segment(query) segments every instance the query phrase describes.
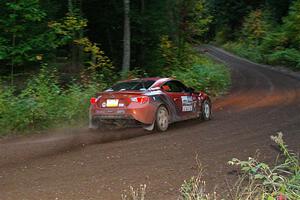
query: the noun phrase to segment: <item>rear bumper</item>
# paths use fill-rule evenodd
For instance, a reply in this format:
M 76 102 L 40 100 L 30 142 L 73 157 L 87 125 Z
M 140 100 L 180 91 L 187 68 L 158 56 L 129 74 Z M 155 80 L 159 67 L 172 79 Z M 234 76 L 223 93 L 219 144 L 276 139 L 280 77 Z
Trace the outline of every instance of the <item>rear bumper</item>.
M 136 120 L 129 116 L 130 117 L 124 116 L 110 116 L 98 115 L 94 116 L 93 117 L 91 123 L 92 124 L 97 126 L 97 127 L 101 126 L 110 125 L 116 125 L 122 127 L 138 127 L 143 126 L 143 123 L 140 122 Z
M 121 119 L 128 120 L 134 120 L 134 118 L 130 116 L 126 115 L 93 115 L 93 118 L 101 120 L 106 120 L 104 119 L 110 120 L 108 119 L 115 120 Z
M 91 106 L 90 110 L 90 114 L 92 119 L 103 120 L 135 120 L 141 123 L 146 124 L 151 124 L 154 122 L 155 118 L 156 108 L 155 106 L 151 104 L 147 104 L 143 105 L 144 104 L 140 104 L 136 105 L 132 105 L 125 108 L 100 108 L 94 105 Z

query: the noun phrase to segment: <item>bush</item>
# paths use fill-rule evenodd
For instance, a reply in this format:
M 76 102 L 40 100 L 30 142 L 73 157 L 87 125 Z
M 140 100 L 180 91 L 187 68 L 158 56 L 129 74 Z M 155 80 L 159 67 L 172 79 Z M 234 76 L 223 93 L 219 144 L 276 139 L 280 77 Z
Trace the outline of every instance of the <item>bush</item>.
M 283 49 L 285 50 L 280 50 L 276 51 L 268 56 L 267 59 L 268 63 L 278 65 L 293 66 L 292 69 L 296 70 L 300 70 L 300 51 L 299 51 L 295 49 Z
M 263 14 L 260 10 L 252 11 L 244 21 L 242 33 L 244 37 L 237 41 L 224 44 L 224 48 L 235 53 L 240 56 L 247 58 L 256 62 L 259 62 L 276 65 L 283 65 L 297 71 L 300 70 L 300 44 L 299 29 L 300 25 L 299 22 L 300 0 L 296 0 L 291 4 L 288 16 L 284 17 L 282 24 L 272 24 L 267 20 L 268 14 Z M 216 35 L 216 40 L 218 39 Z
M 161 42 L 161 52 L 164 59 L 164 67 L 158 75 L 166 76 L 168 77 L 170 76 L 183 81 L 186 85 L 195 89 L 199 91 L 204 91 L 211 95 L 215 96 L 225 91 L 228 87 L 230 83 L 230 75 L 229 71 L 225 66 L 221 64 L 217 64 L 209 58 L 199 54 L 190 44 L 186 43 L 183 45 L 181 49 L 177 48 L 169 39 L 169 38 L 163 35 Z
M 287 33 L 286 34 L 289 39 L 291 48 L 298 48 L 296 49 L 300 50 L 300 34 L 299 36 L 300 28 L 300 0 L 295 0 L 291 5 L 288 16 L 285 17 L 283 21 L 284 21 L 284 23 L 282 27 L 283 31 Z
M 243 57 L 259 63 L 265 63 L 273 65 L 279 65 L 286 66 L 296 71 L 300 70 L 300 51 L 296 49 L 289 48 L 285 48 L 281 46 L 277 46 L 277 47 L 271 45 L 266 42 L 261 46 L 257 46 L 242 44 L 244 43 L 235 42 L 231 42 L 223 45 L 224 49 L 225 49 L 234 53 L 241 57 Z M 273 48 L 273 50 L 270 49 Z
M 242 32 L 243 35 L 250 43 L 257 44 L 261 41 L 266 34 L 269 27 L 267 26 L 269 26 L 265 18 L 266 18 L 262 10 L 258 9 L 258 10 L 251 11 L 249 15 L 246 18 L 243 25 Z
M 206 57 L 194 54 L 191 58 L 193 64 L 184 68 L 177 69 L 172 72 L 172 76 L 177 78 L 177 79 L 181 80 L 187 85 L 199 91 L 204 91 L 208 93 L 213 96 L 215 96 L 225 91 L 228 87 L 230 83 L 230 74 L 228 69 L 223 65 L 215 63 Z
M 262 62 L 265 60 L 264 55 L 260 52 L 260 48 L 259 46 L 249 45 L 244 44 L 246 43 L 238 42 L 229 42 L 223 45 L 224 49 L 225 49 L 232 52 L 241 57 L 243 57 L 251 60 L 257 62 Z
M 0 128 L 1 126 L 0 134 L 5 135 L 3 134 L 26 132 L 40 130 L 58 126 L 62 124 L 71 124 L 80 120 L 87 118 L 88 112 L 82 112 L 88 110 L 90 96 L 94 95 L 99 90 L 103 89 L 104 84 L 95 84 L 85 87 L 79 85 L 74 83 L 74 84 L 69 85 L 68 89 L 63 90 L 59 85 L 57 76 L 55 70 L 49 70 L 44 66 L 36 77 L 29 81 L 25 89 L 18 94 L 13 94 L 17 92 L 11 87 L 4 88 L 1 84 L 0 87 Z
M 282 137 L 282 133 L 278 133 L 278 136 L 271 136 L 271 139 L 278 145 L 283 157 L 284 157 L 282 163 L 278 163 L 273 167 L 272 167 L 265 163 L 257 161 L 255 158 L 248 157 L 250 158 L 246 161 L 241 161 L 238 159 L 233 159 L 228 163 L 231 165 L 239 166 L 243 173 L 236 185 L 234 191 L 235 193 L 231 195 L 236 199 L 261 199 L 274 200 L 281 196 L 281 199 L 300 199 L 300 167 L 299 158 L 293 153 L 288 150 L 287 146 L 284 142 Z

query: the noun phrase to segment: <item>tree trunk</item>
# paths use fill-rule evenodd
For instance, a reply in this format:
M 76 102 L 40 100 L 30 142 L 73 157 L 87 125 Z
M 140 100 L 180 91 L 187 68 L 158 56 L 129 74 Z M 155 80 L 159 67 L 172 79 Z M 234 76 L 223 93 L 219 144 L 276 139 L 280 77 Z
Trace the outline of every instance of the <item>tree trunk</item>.
M 140 55 L 140 62 L 141 66 L 144 66 L 145 62 L 145 53 L 146 47 L 145 49 L 144 45 L 139 45 Z M 141 16 L 144 17 L 145 15 L 145 0 L 141 0 Z M 143 27 L 141 34 L 141 38 L 143 38 L 143 44 L 147 43 L 146 42 L 145 36 L 144 32 L 145 34 L 145 30 Z
M 130 19 L 129 15 L 130 9 L 130 0 L 124 0 L 124 30 L 123 47 L 123 57 L 122 72 L 125 73 L 129 71 L 130 69 Z
M 82 54 L 82 47 L 75 45 L 72 41 L 72 44 L 70 44 L 71 54 L 71 67 L 70 65 L 69 71 L 75 73 L 79 72 L 81 68 Z M 81 4 L 82 4 L 81 0 L 68 0 L 68 11 L 72 16 L 74 13 L 74 9 L 79 10 L 79 14 L 82 15 L 81 10 Z M 78 39 L 83 37 L 83 32 L 81 29 L 80 31 L 74 32 L 74 39 Z
M 13 58 L 11 58 L 11 81 L 10 79 L 11 83 L 11 86 L 13 86 L 14 82 L 14 68 L 15 66 Z M 16 44 L 16 31 L 13 31 L 12 40 L 12 47 L 15 48 Z M 14 14 L 16 15 L 16 10 L 14 10 Z M 15 20 L 14 25 L 16 25 L 16 21 Z M 13 2 L 16 3 L 16 0 Z
M 12 57 L 11 62 L 11 86 L 13 86 L 14 82 L 14 64 L 15 66 L 14 61 Z M 12 40 L 12 47 L 15 48 L 16 44 L 16 35 L 17 34 L 13 33 Z
M 73 4 L 72 0 L 68 0 L 68 12 L 72 14 L 73 12 Z

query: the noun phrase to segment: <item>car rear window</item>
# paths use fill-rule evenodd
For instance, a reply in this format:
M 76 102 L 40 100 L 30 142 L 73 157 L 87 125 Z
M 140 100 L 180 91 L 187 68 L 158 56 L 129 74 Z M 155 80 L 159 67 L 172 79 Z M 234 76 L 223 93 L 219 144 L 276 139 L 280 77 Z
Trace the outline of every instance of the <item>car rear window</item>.
M 120 82 L 116 84 L 107 90 L 108 91 L 134 91 L 139 90 L 137 91 L 145 90 L 149 89 L 154 83 L 156 81 L 148 80 L 146 81 L 132 81 Z

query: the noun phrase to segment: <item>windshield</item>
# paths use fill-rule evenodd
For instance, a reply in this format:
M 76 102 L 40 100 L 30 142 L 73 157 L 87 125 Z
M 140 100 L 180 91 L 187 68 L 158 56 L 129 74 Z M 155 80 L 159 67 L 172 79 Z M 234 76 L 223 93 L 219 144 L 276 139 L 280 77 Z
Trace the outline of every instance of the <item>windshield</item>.
M 137 91 L 135 90 L 141 91 L 146 90 L 151 87 L 154 83 L 156 81 L 150 80 L 146 80 L 148 81 L 130 81 L 117 83 L 117 84 L 106 90 L 107 91 Z

